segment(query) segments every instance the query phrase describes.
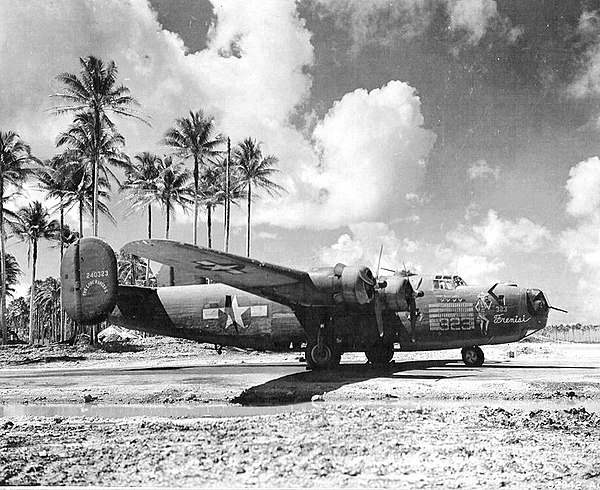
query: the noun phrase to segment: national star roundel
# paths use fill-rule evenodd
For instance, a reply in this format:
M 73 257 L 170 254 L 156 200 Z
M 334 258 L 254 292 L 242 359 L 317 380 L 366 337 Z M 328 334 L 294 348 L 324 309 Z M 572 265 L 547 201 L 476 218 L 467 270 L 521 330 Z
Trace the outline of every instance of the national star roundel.
M 208 260 L 204 260 L 200 261 L 196 261 L 195 269 L 202 270 L 213 272 L 220 272 L 237 275 L 240 274 L 244 274 L 244 264 L 228 264 L 216 263 L 212 261 Z

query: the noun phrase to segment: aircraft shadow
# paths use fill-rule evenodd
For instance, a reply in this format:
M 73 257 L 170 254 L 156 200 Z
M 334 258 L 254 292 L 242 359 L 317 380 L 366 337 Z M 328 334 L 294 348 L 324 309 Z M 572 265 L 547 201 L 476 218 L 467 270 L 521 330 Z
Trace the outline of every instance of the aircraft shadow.
M 446 367 L 450 364 L 457 364 L 456 359 L 440 360 L 396 362 L 384 367 L 376 367 L 369 364 L 342 364 L 338 369 L 323 371 L 310 371 L 284 376 L 247 389 L 229 401 L 246 406 L 262 406 L 285 405 L 309 402 L 314 395 L 318 395 L 335 390 L 343 386 L 364 381 L 375 378 L 387 378 L 437 380 L 450 377 L 455 378 L 465 376 L 457 374 L 451 374 L 445 375 L 437 373 L 426 374 L 428 373 L 409 374 L 407 371 Z

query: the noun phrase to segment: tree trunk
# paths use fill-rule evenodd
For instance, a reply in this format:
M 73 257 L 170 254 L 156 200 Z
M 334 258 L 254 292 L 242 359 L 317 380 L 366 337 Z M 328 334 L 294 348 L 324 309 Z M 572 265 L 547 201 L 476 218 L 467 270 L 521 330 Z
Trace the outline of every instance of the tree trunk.
M 61 204 L 60 211 L 60 254 L 61 262 L 64 252 L 64 235 L 63 231 L 64 227 L 64 210 Z M 60 325 L 60 337 L 64 334 L 65 326 L 65 313 L 63 307 L 62 290 L 59 299 L 59 305 Z M 57 333 L 57 338 L 59 335 Z M 59 276 L 60 278 L 60 271 Z
M 168 241 L 169 238 L 170 232 L 170 216 L 169 205 L 167 205 L 166 218 L 166 230 L 165 237 Z
M 93 216 L 93 236 L 98 237 L 98 182 L 100 158 L 99 151 L 100 132 L 101 126 L 100 112 L 97 107 L 94 110 L 95 119 L 94 122 L 94 132 L 93 166 L 93 194 L 92 198 Z
M 170 226 L 170 216 L 169 205 L 167 202 L 166 210 L 167 208 L 166 215 L 166 233 L 165 238 L 169 240 Z M 172 286 L 174 285 L 174 271 L 173 267 L 169 267 L 169 285 Z
M 6 286 L 6 253 L 4 227 L 4 213 L 3 202 L 4 180 L 0 177 L 0 263 L 0 280 L 1 284 L 0 301 L 0 327 L 2 339 L 2 344 L 6 345 L 8 341 L 8 330 L 6 322 L 6 293 L 7 295 Z
M 246 247 L 247 257 L 250 257 L 250 245 L 251 233 L 250 229 L 251 223 L 251 184 L 249 181 L 248 186 L 248 192 L 247 215 L 247 240 Z
M 198 156 L 194 154 L 194 168 L 193 172 L 194 184 L 194 211 L 193 234 L 193 244 L 197 246 L 198 224 L 199 204 L 198 200 L 199 182 L 199 168 Z
M 152 239 L 152 207 L 150 203 L 148 206 L 148 227 L 147 229 L 148 239 Z M 150 260 L 146 258 L 146 267 L 145 286 L 149 286 L 150 282 L 149 280 L 150 270 L 149 266 L 150 264 Z
M 209 205 L 207 205 L 207 240 L 208 248 L 212 248 L 212 207 L 209 203 Z
M 230 159 L 231 145 L 230 138 L 227 138 L 227 152 L 226 167 L 225 192 L 224 215 L 224 249 L 227 253 L 229 249 L 229 235 L 230 193 Z
M 34 239 L 32 244 L 33 250 L 32 271 L 32 275 L 30 291 L 30 314 L 29 337 L 29 344 L 33 346 L 34 336 L 34 318 L 35 296 L 35 283 L 36 277 L 37 255 L 37 240 Z
M 80 238 L 83 238 L 83 201 L 81 198 L 79 201 L 79 230 Z

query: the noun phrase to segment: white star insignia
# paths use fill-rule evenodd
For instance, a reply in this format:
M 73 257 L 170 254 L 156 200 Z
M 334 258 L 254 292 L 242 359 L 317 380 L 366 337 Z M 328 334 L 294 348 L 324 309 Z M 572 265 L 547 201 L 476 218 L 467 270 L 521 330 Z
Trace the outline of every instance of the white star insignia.
M 219 308 L 221 309 L 219 310 L 227 315 L 227 319 L 225 329 L 229 328 L 231 326 L 238 326 L 242 328 L 247 328 L 243 321 L 242 315 L 247 311 L 248 311 L 249 307 L 240 307 L 238 304 L 237 297 L 233 295 L 232 303 L 230 307 Z

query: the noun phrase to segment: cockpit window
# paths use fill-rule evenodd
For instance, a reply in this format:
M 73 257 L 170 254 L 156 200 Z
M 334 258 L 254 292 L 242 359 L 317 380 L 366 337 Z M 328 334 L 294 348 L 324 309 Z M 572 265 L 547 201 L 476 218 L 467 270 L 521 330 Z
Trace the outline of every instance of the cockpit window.
M 434 289 L 452 290 L 460 286 L 467 286 L 466 282 L 458 276 L 442 275 L 435 275 L 433 281 L 433 285 Z
M 467 286 L 467 284 L 462 278 L 458 276 L 454 276 L 453 279 L 455 288 L 456 287 L 463 286 Z
M 434 289 L 450 290 L 454 289 L 454 284 L 451 276 L 441 275 L 436 275 L 433 280 Z

